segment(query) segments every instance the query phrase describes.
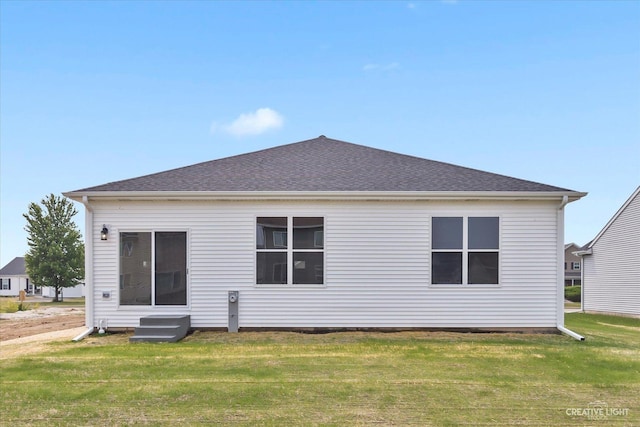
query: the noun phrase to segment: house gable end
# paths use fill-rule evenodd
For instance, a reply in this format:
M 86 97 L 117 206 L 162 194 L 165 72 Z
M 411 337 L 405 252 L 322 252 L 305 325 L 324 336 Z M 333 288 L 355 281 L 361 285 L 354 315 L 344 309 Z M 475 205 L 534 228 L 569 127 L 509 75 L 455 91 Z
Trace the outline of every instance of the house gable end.
M 634 192 L 625 202 L 618 210 L 602 229 L 591 242 L 590 242 L 584 247 L 587 251 L 593 247 L 601 238 L 606 232 L 616 221 L 620 216 L 627 208 L 640 194 L 640 186 L 638 186 Z M 584 254 L 590 254 L 588 251 Z

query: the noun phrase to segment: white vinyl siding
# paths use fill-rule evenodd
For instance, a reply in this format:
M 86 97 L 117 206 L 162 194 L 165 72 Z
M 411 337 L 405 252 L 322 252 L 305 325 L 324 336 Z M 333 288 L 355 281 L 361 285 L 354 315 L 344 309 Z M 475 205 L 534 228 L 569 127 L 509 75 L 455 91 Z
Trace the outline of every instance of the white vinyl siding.
M 557 323 L 557 202 L 310 202 L 127 202 L 96 202 L 94 206 L 93 232 L 95 323 L 106 318 L 110 327 L 136 327 L 141 316 L 152 314 L 190 313 L 193 327 L 227 328 L 227 292 L 239 290 L 239 327 L 555 327 Z M 118 307 L 118 241 L 114 238 L 120 230 L 143 230 L 150 229 L 189 229 L 189 304 L 185 307 Z M 430 287 L 430 226 L 431 216 L 500 216 L 500 286 Z M 306 286 L 256 285 L 256 216 L 275 217 L 324 217 L 325 269 L 323 286 Z M 109 241 L 99 241 L 99 233 L 103 223 L 109 225 L 110 235 Z M 110 292 L 111 298 L 103 299 L 103 291 Z
M 636 193 L 626 206 L 602 233 L 592 246 L 592 254 L 583 257 L 583 309 L 587 311 L 595 311 L 640 316 L 640 194 Z
M 2 279 L 7 281 L 7 288 L 0 286 L 0 297 L 11 296 L 18 296 L 21 289 L 27 291 L 29 280 L 27 276 L 6 276 Z

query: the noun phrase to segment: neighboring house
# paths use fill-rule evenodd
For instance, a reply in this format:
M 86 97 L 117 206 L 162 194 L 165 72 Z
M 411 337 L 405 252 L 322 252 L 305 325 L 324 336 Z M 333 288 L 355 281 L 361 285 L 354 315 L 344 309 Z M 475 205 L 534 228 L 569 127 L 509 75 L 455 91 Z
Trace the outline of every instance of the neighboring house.
M 573 243 L 569 244 L 565 244 L 564 251 L 564 274 L 565 286 L 581 286 L 581 258 L 574 253 L 582 248 Z
M 314 139 L 66 193 L 66 196 L 86 206 L 86 243 L 87 325 L 92 328 L 104 323 L 116 328 L 137 326 L 142 315 L 190 315 L 192 328 L 230 328 L 233 305 L 239 329 L 266 328 L 517 328 L 564 329 L 563 259 L 564 205 L 583 197 L 585 193 L 320 137 Z
M 16 257 L 0 270 L 0 296 L 18 296 L 21 289 L 29 292 L 32 288 L 25 268 L 25 261 L 24 257 Z
M 636 316 L 640 316 L 640 186 L 635 191 L 593 240 L 581 250 L 576 252 L 583 257 L 582 296 L 582 307 L 584 311 L 609 313 Z
M 16 257 L 0 271 L 0 278 L 1 282 L 0 291 L 0 296 L 18 296 L 20 290 L 25 290 L 27 295 L 40 295 L 44 297 L 55 297 L 55 289 L 50 287 L 44 287 L 34 286 L 26 272 L 25 257 Z M 63 288 L 63 297 L 80 297 L 84 295 L 84 285 L 80 284 L 70 288 Z
M 76 298 L 84 296 L 84 284 L 79 284 L 73 287 L 66 287 L 61 290 L 63 298 Z M 48 297 L 55 298 L 55 287 L 50 287 L 44 286 L 46 287 L 42 287 L 41 294 L 44 297 Z

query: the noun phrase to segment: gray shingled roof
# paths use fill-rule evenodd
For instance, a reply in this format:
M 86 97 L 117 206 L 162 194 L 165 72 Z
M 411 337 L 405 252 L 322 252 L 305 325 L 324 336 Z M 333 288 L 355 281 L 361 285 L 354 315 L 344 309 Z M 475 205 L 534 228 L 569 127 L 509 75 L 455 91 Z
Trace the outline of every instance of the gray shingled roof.
M 26 275 L 25 257 L 16 257 L 10 262 L 0 270 L 0 277 L 17 276 Z
M 431 192 L 482 192 L 486 191 L 531 192 L 566 192 L 570 190 L 431 160 L 396 153 L 341 141 L 321 136 L 317 138 L 240 155 L 206 162 L 158 173 L 83 189 L 76 192 L 147 192 L 151 191 L 190 192 L 206 191 L 211 192 L 322 192 L 344 191 L 401 192 L 408 191 Z

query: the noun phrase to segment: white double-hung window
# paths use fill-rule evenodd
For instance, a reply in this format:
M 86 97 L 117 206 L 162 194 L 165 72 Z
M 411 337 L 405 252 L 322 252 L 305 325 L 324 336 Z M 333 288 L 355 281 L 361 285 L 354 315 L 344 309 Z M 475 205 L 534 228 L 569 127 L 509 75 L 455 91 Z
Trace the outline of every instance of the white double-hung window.
M 499 266 L 500 226 L 498 217 L 432 217 L 431 226 L 431 284 L 499 284 Z

